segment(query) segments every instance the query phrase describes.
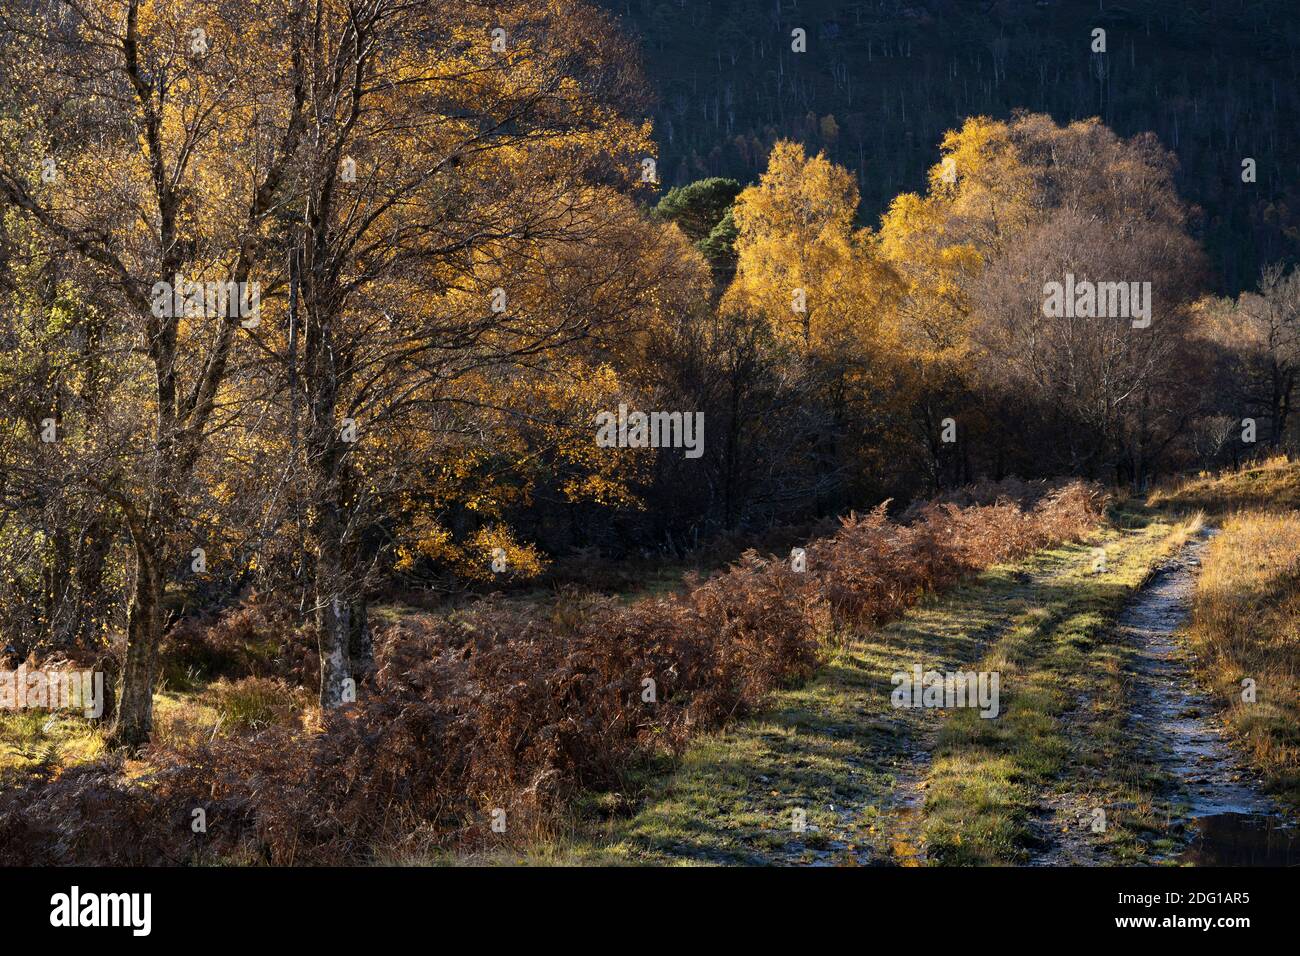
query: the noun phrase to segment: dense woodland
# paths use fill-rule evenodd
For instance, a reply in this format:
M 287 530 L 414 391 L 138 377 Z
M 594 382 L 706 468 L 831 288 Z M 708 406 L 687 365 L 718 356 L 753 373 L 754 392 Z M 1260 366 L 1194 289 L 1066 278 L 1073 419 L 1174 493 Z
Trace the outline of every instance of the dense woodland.
M 644 59 L 671 74 L 646 74 L 631 25 L 575 1 L 504 2 L 19 0 L 0 12 L 0 628 L 9 661 L 59 654 L 104 662 L 120 677 L 113 742 L 145 743 L 167 648 L 189 625 L 258 596 L 319 662 L 321 707 L 336 708 L 374 664 L 369 608 L 381 599 L 523 585 L 565 565 L 682 554 L 729 534 L 738 539 L 991 479 L 1073 476 L 1138 487 L 1164 472 L 1226 464 L 1289 445 L 1300 348 L 1300 277 L 1291 268 L 1295 85 L 1263 82 L 1249 59 L 1194 49 L 1227 18 L 1226 50 L 1255 43 L 1273 78 L 1295 70 L 1294 27 L 1275 4 L 1214 4 L 1173 33 L 1167 4 L 1104 13 L 1111 50 L 1091 56 L 1087 29 L 1041 27 L 1020 5 L 845 6 L 833 19 L 817 5 L 651 10 Z M 704 414 L 704 454 L 596 445 L 594 416 L 621 406 Z M 1045 318 L 1043 288 L 1065 278 L 1151 284 L 1149 325 L 1115 317 Z M 182 282 L 259 289 L 256 313 L 159 295 Z M 695 55 L 673 41 L 718 20 L 734 56 Z M 809 52 L 791 54 L 789 22 L 809 17 Z M 878 60 L 890 61 L 893 87 L 868 78 Z M 1258 159 L 1258 181 L 1242 183 L 1242 155 Z
M 1209 253 L 1211 286 L 1232 295 L 1253 287 L 1261 267 L 1298 253 L 1300 146 L 1292 132 L 1300 118 L 1300 83 L 1297 76 L 1300 24 L 1290 0 L 751 0 L 603 0 L 641 38 L 651 85 L 659 94 L 653 113 L 666 184 L 677 186 L 712 175 L 749 182 L 761 172 L 776 138 L 793 138 L 854 171 L 862 197 L 861 223 L 872 224 L 900 192 L 923 190 L 938 139 L 968 116 L 1008 117 L 1015 108 L 1047 113 L 1061 123 L 1096 116 L 1122 138 L 1151 131 L 1178 157 L 1174 185 L 1197 212 L 1191 228 Z M 1243 157 L 1257 160 L 1257 180 L 1245 185 L 1237 174 Z M 806 30 L 807 53 L 793 53 L 788 38 L 794 27 Z M 1088 39 L 1095 28 L 1106 29 L 1107 53 L 1095 53 Z

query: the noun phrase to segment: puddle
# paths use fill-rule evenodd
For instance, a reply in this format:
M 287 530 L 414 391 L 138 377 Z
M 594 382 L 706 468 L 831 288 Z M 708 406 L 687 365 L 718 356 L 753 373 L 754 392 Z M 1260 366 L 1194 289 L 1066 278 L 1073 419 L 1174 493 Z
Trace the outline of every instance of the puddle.
M 1288 825 L 1271 816 L 1255 814 L 1224 813 L 1202 817 L 1192 821 L 1193 837 L 1191 844 L 1176 859 L 1179 864 L 1198 866 L 1300 866 L 1300 831 L 1293 825 Z
M 924 820 L 922 807 L 919 802 L 915 805 L 899 807 L 895 812 L 895 823 L 889 839 L 889 852 L 892 859 L 897 865 L 904 867 L 918 867 L 926 865 L 926 848 L 921 834 Z
M 921 735 L 918 745 L 921 749 L 914 752 L 906 766 L 897 771 L 890 802 L 878 822 L 880 829 L 879 850 L 888 866 L 919 867 L 927 865 L 927 856 L 923 832 L 925 795 L 924 782 L 930 770 L 934 745 L 934 729 L 930 728 Z

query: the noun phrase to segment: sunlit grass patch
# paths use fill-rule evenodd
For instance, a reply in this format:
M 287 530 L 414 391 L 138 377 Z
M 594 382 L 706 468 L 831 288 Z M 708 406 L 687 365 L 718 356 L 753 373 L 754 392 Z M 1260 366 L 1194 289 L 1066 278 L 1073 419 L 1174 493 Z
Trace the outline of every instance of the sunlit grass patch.
M 1264 773 L 1267 787 L 1293 805 L 1300 808 L 1300 514 L 1249 511 L 1228 518 L 1206 552 L 1195 597 L 1190 636 L 1199 680 L 1223 706 L 1226 724 L 1253 763 Z
M 163 691 L 155 694 L 154 703 L 155 744 L 168 747 L 179 747 L 201 743 L 222 735 L 253 733 L 271 726 L 306 727 L 314 711 L 314 705 L 305 689 L 267 678 L 245 678 L 235 681 L 217 680 L 198 689 L 179 693 Z
M 1226 470 L 1218 473 L 1203 473 L 1195 478 L 1175 480 L 1151 493 L 1147 502 L 1154 507 L 1172 507 L 1180 509 L 1200 509 L 1214 515 L 1227 514 L 1243 508 L 1275 509 L 1300 507 L 1300 466 L 1282 455 L 1235 471 Z
M 100 727 L 79 714 L 36 710 L 0 710 L 0 779 L 12 773 L 29 773 L 40 768 L 54 770 L 96 759 L 105 753 L 105 744 Z

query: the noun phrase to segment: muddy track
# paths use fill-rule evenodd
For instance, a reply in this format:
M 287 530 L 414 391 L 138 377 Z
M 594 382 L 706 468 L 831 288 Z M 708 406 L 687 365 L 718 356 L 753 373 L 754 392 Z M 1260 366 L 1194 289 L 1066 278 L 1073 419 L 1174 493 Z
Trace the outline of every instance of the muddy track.
M 1287 823 L 1278 806 L 1261 790 L 1258 778 L 1231 746 L 1210 697 L 1198 688 L 1193 678 L 1191 652 L 1179 634 L 1191 611 L 1199 565 L 1213 531 L 1195 538 L 1161 566 L 1119 617 L 1116 626 L 1132 648 L 1129 727 L 1134 742 L 1133 753 L 1157 770 L 1164 783 L 1157 797 L 1166 803 L 1164 833 L 1179 850 L 1153 856 L 1153 861 L 1206 865 L 1294 864 L 1300 861 L 1300 849 L 1295 828 Z M 1049 819 L 1041 832 L 1051 834 L 1049 847 L 1034 860 L 1034 864 L 1067 865 L 1110 862 L 1097 849 L 1086 824 L 1089 808 L 1067 796 L 1049 802 Z
M 1212 531 L 1189 542 L 1166 566 L 1120 621 L 1136 648 L 1134 667 L 1134 707 L 1130 721 L 1141 750 L 1170 780 L 1167 823 L 1171 836 L 1183 835 L 1187 845 L 1178 858 L 1180 862 L 1204 865 L 1296 862 L 1295 829 L 1288 826 L 1277 804 L 1262 792 L 1258 777 L 1231 747 L 1213 701 L 1194 683 L 1190 650 L 1177 634 L 1190 613 L 1197 573 Z
M 1062 781 L 1059 787 L 1045 793 L 1029 825 L 1037 847 L 1026 866 L 1094 866 L 1108 864 L 1109 859 L 1093 832 L 1094 814 L 1099 802 L 1094 794 L 1098 776 L 1095 770 L 1084 770 L 1079 778 Z M 1090 725 L 1088 697 L 1080 695 L 1072 708 L 1059 718 L 1070 740 L 1071 749 L 1083 751 Z

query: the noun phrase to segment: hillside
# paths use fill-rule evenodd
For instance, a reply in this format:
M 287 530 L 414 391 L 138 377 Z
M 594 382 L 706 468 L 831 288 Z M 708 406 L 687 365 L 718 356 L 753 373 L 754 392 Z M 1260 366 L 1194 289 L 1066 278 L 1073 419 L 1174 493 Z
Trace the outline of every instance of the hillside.
M 763 168 L 772 143 L 780 136 L 800 140 L 856 171 L 862 196 L 861 221 L 873 224 L 898 192 L 922 190 L 942 133 L 972 114 L 1005 117 L 1018 108 L 1048 113 L 1060 122 L 1096 115 L 1123 137 L 1152 132 L 1180 158 L 1179 191 L 1205 212 L 1199 228 L 1215 269 L 1211 284 L 1230 294 L 1253 284 L 1261 264 L 1294 257 L 1300 248 L 1300 144 L 1292 132 L 1300 119 L 1300 27 L 1288 0 L 1129 0 L 1119 3 L 1084 0 L 882 0 L 663 0 L 601 0 L 640 39 L 648 77 L 659 98 L 654 117 L 663 182 L 671 186 L 718 174 L 752 182 Z M 1092 29 L 1106 29 L 1107 53 L 1101 57 L 1090 50 Z M 1257 182 L 1242 183 L 1241 163 L 1246 156 L 1257 160 Z M 791 52 L 791 29 L 806 29 L 807 53 Z

